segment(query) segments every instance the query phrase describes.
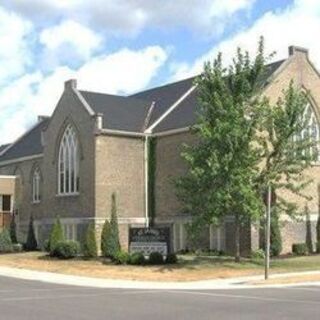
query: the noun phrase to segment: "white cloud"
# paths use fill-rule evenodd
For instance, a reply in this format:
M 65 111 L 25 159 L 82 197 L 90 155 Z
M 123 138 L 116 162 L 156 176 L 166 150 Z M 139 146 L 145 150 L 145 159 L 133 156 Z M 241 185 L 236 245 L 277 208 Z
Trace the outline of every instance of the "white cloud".
M 24 132 L 33 123 L 38 115 L 50 115 L 55 107 L 63 90 L 64 82 L 71 78 L 78 78 L 79 87 L 86 90 L 99 91 L 109 93 L 131 93 L 144 88 L 156 74 L 159 69 L 165 62 L 167 58 L 167 54 L 165 50 L 158 46 L 152 46 L 136 51 L 127 49 L 123 49 L 109 55 L 97 56 L 81 66 L 78 70 L 73 70 L 66 66 L 57 67 L 50 75 L 45 75 L 39 71 L 34 73 L 25 75 L 12 82 L 6 86 L 0 87 L 0 110 L 2 119 L 6 119 L 0 122 L 0 144 L 12 141 Z
M 31 0 L 27 1 L 15 0 L 11 0 L 8 6 L 29 17 L 42 23 L 47 22 L 53 22 L 59 19 L 67 17 L 71 18 L 76 21 L 93 25 L 107 32 L 120 32 L 126 35 L 139 33 L 146 26 L 150 27 L 184 26 L 193 30 L 194 28 L 202 33 L 216 34 L 222 31 L 225 25 L 231 22 L 230 17 L 240 11 L 251 7 L 255 0 L 174 0 L 176 1 L 168 0 L 123 0 L 113 1 L 97 0 L 93 1 L 79 0 L 68 1 L 44 0 Z
M 320 27 L 320 2 L 317 0 L 296 0 L 293 5 L 282 11 L 272 12 L 267 12 L 250 27 L 237 33 L 233 36 L 224 40 L 200 57 L 192 64 L 183 63 L 179 62 L 171 67 L 175 70 L 173 78 L 179 79 L 193 75 L 198 73 L 202 70 L 204 61 L 212 60 L 217 56 L 218 52 L 222 52 L 224 60 L 229 63 L 234 55 L 238 46 L 247 50 L 253 55 L 257 47 L 257 42 L 262 34 L 265 38 L 266 48 L 267 52 L 277 51 L 276 60 L 288 57 L 288 45 L 296 45 L 309 48 L 311 60 L 320 68 L 320 47 L 317 40 Z
M 32 24 L 13 13 L 5 10 L 0 7 L 0 85 L 7 79 L 22 74 L 30 61 L 30 50 L 29 52 L 27 37 L 30 36 L 32 29 Z
M 71 47 L 78 55 L 84 59 L 88 59 L 92 54 L 96 50 L 97 50 L 102 43 L 102 37 L 93 31 L 86 27 L 76 22 L 70 20 L 66 20 L 59 24 L 49 28 L 44 29 L 41 33 L 39 39 L 41 44 L 42 44 L 48 49 L 52 51 L 54 55 L 59 56 L 59 51 L 65 46 Z

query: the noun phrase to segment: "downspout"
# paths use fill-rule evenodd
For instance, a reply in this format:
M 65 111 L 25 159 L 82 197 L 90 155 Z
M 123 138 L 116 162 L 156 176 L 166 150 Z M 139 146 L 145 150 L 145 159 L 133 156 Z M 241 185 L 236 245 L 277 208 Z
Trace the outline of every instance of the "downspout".
M 145 222 L 146 228 L 149 228 L 149 138 L 147 134 L 145 137 L 145 145 L 144 149 L 145 153 L 144 155 L 145 167 Z

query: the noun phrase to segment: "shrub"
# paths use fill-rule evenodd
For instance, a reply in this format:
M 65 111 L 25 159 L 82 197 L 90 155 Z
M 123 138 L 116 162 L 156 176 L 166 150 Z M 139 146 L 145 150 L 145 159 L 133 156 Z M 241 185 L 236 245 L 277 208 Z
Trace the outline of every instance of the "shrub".
M 43 243 L 43 250 L 49 253 L 50 251 L 50 243 L 49 239 L 46 239 Z
M 320 184 L 318 184 L 318 216 L 316 228 L 316 237 L 317 247 L 316 249 L 317 253 L 320 253 Z
M 4 228 L 0 234 L 0 253 L 8 253 L 13 251 L 13 247 L 9 231 L 8 230 Z
M 312 234 L 312 229 L 310 217 L 310 214 L 308 206 L 306 204 L 305 208 L 306 222 L 306 245 L 309 253 L 313 253 L 313 249 Z
M 13 252 L 14 252 L 18 253 L 23 251 L 23 245 L 19 243 L 13 243 L 12 248 L 13 248 Z
M 59 241 L 55 246 L 55 248 L 53 252 L 53 256 L 58 258 L 61 259 L 70 259 L 75 257 L 79 254 L 80 250 L 80 246 L 78 242 L 74 241 Z
M 271 217 L 270 226 L 270 255 L 273 256 L 279 256 L 282 250 L 282 243 L 281 232 L 279 224 L 279 218 L 277 214 L 276 213 Z
M 102 256 L 107 257 L 108 253 L 107 245 L 110 232 L 110 224 L 108 220 L 105 220 L 102 231 L 101 236 L 101 250 Z
M 177 255 L 174 253 L 171 253 L 167 254 L 165 262 L 168 264 L 176 264 L 178 261 Z
M 151 252 L 149 256 L 148 262 L 150 263 L 148 264 L 156 265 L 163 264 L 164 262 L 163 255 L 159 252 L 158 252 L 154 251 L 156 252 Z
M 317 242 L 316 245 L 316 252 L 319 253 L 320 253 L 320 242 Z
M 97 257 L 97 249 L 96 236 L 94 224 L 89 224 L 87 229 L 83 245 L 83 253 L 84 257 L 89 258 L 93 258 Z
M 121 250 L 120 251 L 116 253 L 116 254 L 113 258 L 113 262 L 117 264 L 127 264 L 129 262 L 130 256 L 128 252 Z
M 34 231 L 34 222 L 33 217 L 31 214 L 30 218 L 28 231 L 27 240 L 25 244 L 25 250 L 28 251 L 32 251 L 37 250 L 38 245 L 37 242 Z
M 104 240 L 103 251 L 103 255 L 106 257 L 112 258 L 121 250 L 119 238 L 119 234 L 117 217 L 116 200 L 114 192 L 112 195 L 111 202 L 111 211 L 110 228 L 106 233 Z
M 146 261 L 145 260 L 144 254 L 141 252 L 136 252 L 130 255 L 128 263 L 132 265 L 144 265 Z
M 58 243 L 62 241 L 64 241 L 64 236 L 62 226 L 59 217 L 57 217 L 55 222 L 52 228 L 49 239 L 49 250 L 50 254 L 54 254 L 53 253 L 57 244 Z
M 262 249 L 258 249 L 258 250 L 251 252 L 251 259 L 256 260 L 261 260 L 265 258 L 265 253 Z
M 10 224 L 10 235 L 12 243 L 14 244 L 18 242 L 17 239 L 16 229 L 15 214 L 13 214 L 12 217 Z
M 306 243 L 296 243 L 292 245 L 292 252 L 297 255 L 307 255 L 308 253 L 308 249 Z

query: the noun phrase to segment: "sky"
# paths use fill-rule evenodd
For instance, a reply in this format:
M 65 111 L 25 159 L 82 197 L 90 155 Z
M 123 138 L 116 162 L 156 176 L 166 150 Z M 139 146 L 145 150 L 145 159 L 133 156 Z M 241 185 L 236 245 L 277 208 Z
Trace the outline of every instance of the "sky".
M 199 73 L 205 61 L 212 61 L 220 51 L 227 64 L 239 46 L 254 55 L 260 35 L 265 37 L 266 53 L 276 51 L 275 60 L 287 58 L 289 45 L 303 46 L 310 50 L 310 58 L 320 70 L 320 0 L 134 0 L 0 0 L 0 144 L 14 141 L 36 122 L 38 115 L 51 115 L 63 91 L 64 81 L 73 78 L 77 79 L 79 88 L 91 91 L 125 95 L 188 77 Z

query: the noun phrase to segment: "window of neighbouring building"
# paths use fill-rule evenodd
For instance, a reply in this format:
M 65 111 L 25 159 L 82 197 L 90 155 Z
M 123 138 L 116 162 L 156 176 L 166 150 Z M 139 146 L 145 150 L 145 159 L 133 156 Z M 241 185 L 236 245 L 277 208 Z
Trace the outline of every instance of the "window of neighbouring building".
M 79 176 L 79 149 L 77 135 L 75 130 L 72 125 L 68 125 L 65 130 L 60 143 L 58 161 L 58 193 L 63 195 L 70 195 L 75 194 L 79 192 L 79 185 L 80 181 Z

